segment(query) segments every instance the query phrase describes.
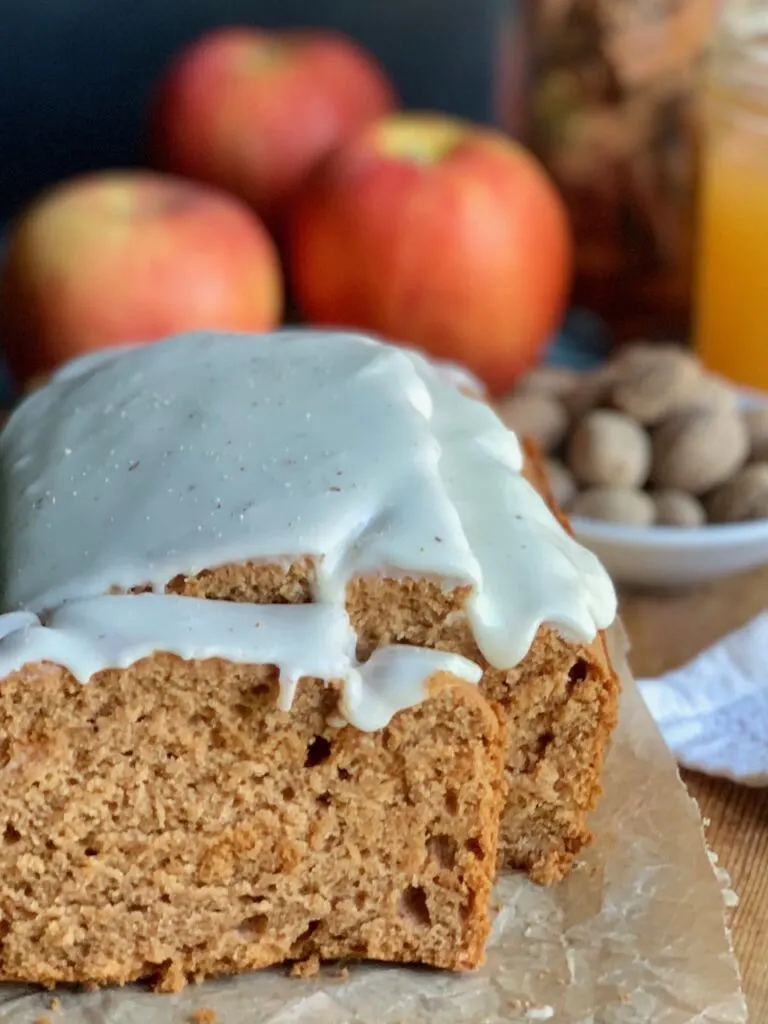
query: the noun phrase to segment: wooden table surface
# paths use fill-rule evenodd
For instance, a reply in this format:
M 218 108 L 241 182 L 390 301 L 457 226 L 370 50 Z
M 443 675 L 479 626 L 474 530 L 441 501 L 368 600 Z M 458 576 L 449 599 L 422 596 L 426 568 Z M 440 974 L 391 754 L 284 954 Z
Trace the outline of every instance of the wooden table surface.
M 709 821 L 706 831 L 711 848 L 718 854 L 720 864 L 727 869 L 741 901 L 730 918 L 734 942 L 750 1013 L 750 1021 L 759 1024 L 768 1023 L 768 952 L 764 943 L 768 932 L 768 789 L 753 790 L 691 772 L 682 773 L 691 794 L 698 800 L 704 819 Z M 743 624 L 768 605 L 768 565 L 761 570 L 708 585 L 691 592 L 671 594 L 622 594 L 622 612 L 632 646 L 630 660 L 636 676 L 652 676 L 684 663 L 704 647 Z

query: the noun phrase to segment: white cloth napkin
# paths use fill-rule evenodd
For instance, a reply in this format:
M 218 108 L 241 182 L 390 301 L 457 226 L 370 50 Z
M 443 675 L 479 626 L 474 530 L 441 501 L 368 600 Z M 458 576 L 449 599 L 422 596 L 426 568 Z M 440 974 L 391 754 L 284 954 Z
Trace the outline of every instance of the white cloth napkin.
M 768 612 L 763 612 L 746 626 L 705 650 L 688 664 L 655 680 L 638 680 L 638 687 L 669 747 L 682 765 L 711 775 L 723 777 L 749 786 L 768 786 Z

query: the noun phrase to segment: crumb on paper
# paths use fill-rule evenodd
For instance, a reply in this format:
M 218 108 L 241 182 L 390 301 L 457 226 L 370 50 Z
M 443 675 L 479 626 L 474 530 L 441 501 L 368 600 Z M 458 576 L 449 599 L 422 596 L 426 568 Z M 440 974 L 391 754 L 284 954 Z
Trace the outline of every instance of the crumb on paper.
M 318 954 L 313 954 L 304 960 L 295 962 L 290 969 L 290 976 L 294 978 L 301 978 L 306 979 L 316 977 L 320 969 L 320 960 Z
M 49 1009 L 54 1012 L 61 1010 L 62 1005 L 61 1001 L 58 997 L 54 997 L 51 1001 Z
M 350 975 L 349 967 L 344 965 L 340 965 L 333 971 L 331 975 L 335 980 L 342 981 L 347 981 Z
M 510 1012 L 517 1014 L 522 1014 L 529 1020 L 549 1020 L 553 1018 L 555 1012 L 553 1007 L 547 1004 L 543 1005 L 535 1005 L 527 1000 L 515 999 L 507 1000 L 506 1007 Z
M 35 1020 L 35 1024 L 51 1024 L 50 1018 L 46 1017 L 40 1017 Z
M 628 992 L 624 989 L 618 989 L 618 995 L 619 1001 L 623 1004 L 627 1004 L 630 1000 L 630 996 Z
M 193 1024 L 215 1024 L 217 1017 L 216 1011 L 208 1007 L 200 1007 L 193 1012 L 190 1018 Z

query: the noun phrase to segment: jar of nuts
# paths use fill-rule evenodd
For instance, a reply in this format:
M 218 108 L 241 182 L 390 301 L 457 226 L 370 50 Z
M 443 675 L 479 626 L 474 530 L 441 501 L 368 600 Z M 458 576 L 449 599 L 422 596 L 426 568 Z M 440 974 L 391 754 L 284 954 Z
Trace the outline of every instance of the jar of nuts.
M 503 125 L 532 148 L 555 179 L 566 201 L 577 241 L 574 302 L 601 314 L 621 341 L 640 332 L 670 331 L 685 337 L 689 323 L 699 139 L 698 76 L 710 32 L 715 22 L 720 0 L 530 0 L 510 7 L 516 13 L 501 55 L 499 113 Z

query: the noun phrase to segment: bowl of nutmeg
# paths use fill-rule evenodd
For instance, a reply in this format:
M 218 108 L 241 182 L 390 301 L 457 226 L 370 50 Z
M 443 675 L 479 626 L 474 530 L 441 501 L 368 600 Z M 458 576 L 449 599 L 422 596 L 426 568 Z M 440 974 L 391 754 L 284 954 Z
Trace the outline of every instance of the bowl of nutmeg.
M 552 493 L 570 517 L 576 537 L 599 556 L 618 584 L 653 587 L 687 586 L 768 563 L 768 394 L 741 389 L 707 372 L 694 354 L 675 345 L 639 342 L 621 348 L 613 358 L 587 373 L 549 365 L 532 370 L 496 408 L 508 427 L 535 440 L 544 453 Z

